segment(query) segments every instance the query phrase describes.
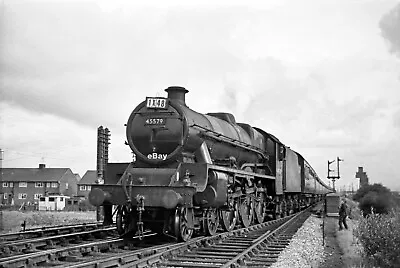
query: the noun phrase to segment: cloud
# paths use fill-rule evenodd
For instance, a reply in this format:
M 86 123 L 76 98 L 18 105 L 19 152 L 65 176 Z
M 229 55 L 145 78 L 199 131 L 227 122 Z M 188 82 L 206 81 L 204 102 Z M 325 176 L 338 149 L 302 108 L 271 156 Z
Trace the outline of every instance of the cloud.
M 158 91 L 172 84 L 195 85 L 200 89 L 191 90 L 191 96 L 200 96 L 206 90 L 200 86 L 207 79 L 216 81 L 224 72 L 234 70 L 239 61 L 229 50 L 226 42 L 230 37 L 230 28 L 240 16 L 235 16 L 241 9 L 233 7 L 231 11 L 207 9 L 198 11 L 194 10 L 187 14 L 183 9 L 171 10 L 161 10 L 147 7 L 125 10 L 115 9 L 106 14 L 94 2 L 72 3 L 23 2 L 24 4 L 7 3 L 4 10 L 5 18 L 4 37 L 1 42 L 2 49 L 1 66 L 2 101 L 39 113 L 47 113 L 73 120 L 84 125 L 96 126 L 100 124 L 106 124 L 111 127 L 121 126 L 128 117 L 129 113 L 140 100 L 145 98 L 147 89 Z M 119 109 L 108 109 L 118 103 Z M 146 20 L 146 28 L 141 26 Z M 190 20 L 190 24 L 182 23 Z
M 82 144 L 94 144 L 96 128 L 100 125 L 110 128 L 112 135 L 111 154 L 114 160 L 130 161 L 129 148 L 123 146 L 124 136 L 124 124 L 132 111 L 146 96 L 167 95 L 163 90 L 171 85 L 185 86 L 189 91 L 186 101 L 190 108 L 201 113 L 214 112 L 232 112 L 237 120 L 265 129 L 306 157 L 322 177 L 326 169 L 326 159 L 338 156 L 345 158 L 343 176 L 354 177 L 357 165 L 365 165 L 371 174 L 378 174 L 381 165 L 388 169 L 385 182 L 395 184 L 395 172 L 382 159 L 389 156 L 393 159 L 399 148 L 398 139 L 399 61 L 388 53 L 380 35 L 377 23 L 394 1 L 307 1 L 299 3 L 275 2 L 271 4 L 250 5 L 177 4 L 159 7 L 151 4 L 134 4 L 128 1 L 109 4 L 105 1 L 63 1 L 5 1 L 1 31 L 0 86 L 0 99 L 2 123 L 8 132 L 0 142 L 1 146 L 24 152 L 26 144 L 28 152 L 43 151 L 61 146 L 72 134 L 73 139 L 82 139 L 82 143 L 75 143 L 63 158 L 51 152 L 48 156 L 55 158 L 80 159 L 73 162 L 63 161 L 73 166 L 81 162 L 80 170 L 95 163 L 95 153 L 86 148 L 84 153 L 73 152 Z
M 399 57 L 400 57 L 400 3 L 399 3 L 395 6 L 387 13 L 382 17 L 379 23 L 379 26 L 381 30 L 381 33 L 383 37 L 389 44 L 390 48 L 390 52 L 391 52 Z

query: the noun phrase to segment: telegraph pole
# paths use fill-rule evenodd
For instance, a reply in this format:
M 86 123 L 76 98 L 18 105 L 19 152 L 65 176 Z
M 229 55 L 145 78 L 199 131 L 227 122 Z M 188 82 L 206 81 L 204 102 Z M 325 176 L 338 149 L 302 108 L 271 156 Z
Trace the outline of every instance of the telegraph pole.
M 2 169 L 4 157 L 4 152 L 0 147 L 0 194 L 3 194 L 3 184 L 2 186 L 3 178 L 3 171 Z M 2 202 L 3 198 L 3 197 L 1 197 L 0 199 Z
M 335 160 L 329 161 L 328 159 L 328 177 L 327 175 L 328 180 L 332 180 L 333 186 L 334 191 L 336 191 L 335 186 L 335 181 L 339 179 L 340 179 L 340 162 L 345 160 L 338 158 Z M 330 169 L 330 164 L 334 163 L 336 161 L 337 163 L 337 174 L 336 176 L 334 175 L 331 176 L 330 173 L 335 171 Z
M 0 196 L 1 194 L 0 199 L 1 203 L 0 205 L 1 207 L 4 199 L 3 186 L 3 172 L 2 168 L 3 162 L 3 152 L 4 152 L 0 147 Z M 0 231 L 3 231 L 4 228 L 3 223 L 3 215 L 2 208 L 0 208 Z
M 103 126 L 100 126 L 97 131 L 97 161 L 96 165 L 97 177 L 96 183 L 99 184 L 104 184 L 104 181 L 107 175 L 108 154 L 108 150 L 110 142 L 110 132 L 108 128 L 103 128 Z M 101 208 L 98 206 L 96 210 L 96 220 L 99 221 L 101 220 Z

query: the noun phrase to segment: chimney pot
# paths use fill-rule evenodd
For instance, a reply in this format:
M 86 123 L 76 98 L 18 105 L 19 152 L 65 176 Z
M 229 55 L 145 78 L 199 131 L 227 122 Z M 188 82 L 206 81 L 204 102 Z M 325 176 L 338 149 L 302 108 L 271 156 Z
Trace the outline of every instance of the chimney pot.
M 183 87 L 177 86 L 171 86 L 164 90 L 168 93 L 168 98 L 174 100 L 183 105 L 186 106 L 185 99 L 185 94 L 189 92 L 188 90 Z

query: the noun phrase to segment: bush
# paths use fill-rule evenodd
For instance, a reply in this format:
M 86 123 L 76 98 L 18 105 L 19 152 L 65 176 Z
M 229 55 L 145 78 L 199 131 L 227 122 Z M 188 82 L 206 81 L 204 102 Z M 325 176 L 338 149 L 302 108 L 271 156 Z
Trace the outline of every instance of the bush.
M 393 212 L 386 214 L 372 214 L 360 220 L 359 224 L 354 232 L 356 236 L 364 248 L 364 252 L 368 258 L 372 261 L 373 265 L 377 265 L 379 267 L 400 267 L 400 215 Z
M 396 207 L 395 194 L 381 184 L 375 184 L 371 185 L 367 185 L 360 188 L 353 197 L 353 200 L 358 201 L 360 210 L 362 211 L 364 216 L 372 213 L 372 211 L 375 213 L 387 213 Z
M 389 212 L 392 206 L 390 202 L 390 197 L 389 199 L 387 195 L 380 195 L 373 191 L 368 193 L 360 200 L 359 207 L 360 209 L 363 213 L 365 215 L 371 214 L 372 212 L 380 214 Z

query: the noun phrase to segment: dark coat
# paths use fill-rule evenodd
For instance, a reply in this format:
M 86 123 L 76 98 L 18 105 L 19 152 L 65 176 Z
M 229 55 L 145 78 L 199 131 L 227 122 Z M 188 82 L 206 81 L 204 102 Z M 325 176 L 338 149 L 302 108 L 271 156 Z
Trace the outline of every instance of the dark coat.
M 347 208 L 348 210 L 346 203 L 342 203 L 339 209 L 339 216 L 347 216 Z

